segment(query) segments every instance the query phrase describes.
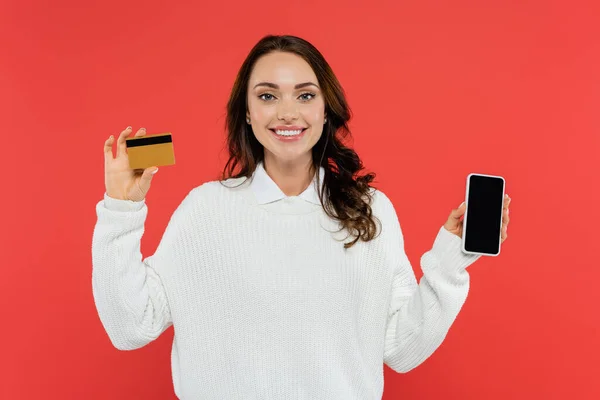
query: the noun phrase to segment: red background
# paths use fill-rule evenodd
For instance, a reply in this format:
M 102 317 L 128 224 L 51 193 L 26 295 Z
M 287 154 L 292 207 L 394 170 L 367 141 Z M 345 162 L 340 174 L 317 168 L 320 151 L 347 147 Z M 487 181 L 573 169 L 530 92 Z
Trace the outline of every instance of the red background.
M 159 170 L 147 201 L 150 211 L 142 246 L 145 257 L 155 249 L 172 212 L 191 188 L 216 177 L 226 159 L 224 128 L 225 105 L 237 70 L 252 46 L 266 33 L 293 34 L 309 39 L 326 57 L 346 90 L 355 117 L 351 122 L 355 147 L 368 170 L 377 172 L 376 186 L 387 193 L 395 205 L 405 233 L 406 251 L 420 279 L 420 255 L 431 248 L 436 232 L 464 198 L 466 176 L 471 172 L 504 175 L 512 201 L 508 236 L 499 257 L 483 257 L 470 268 L 472 291 L 442 346 L 423 364 L 408 374 L 397 374 L 386 366 L 384 399 L 600 399 L 598 252 L 600 213 L 598 108 L 600 104 L 600 3 L 596 1 L 435 1 L 369 2 L 369 7 L 346 1 L 210 2 L 203 5 L 161 2 L 12 1 L 0 3 L 0 108 L 2 129 L 1 260 L 0 398 L 7 399 L 161 399 L 174 398 L 169 360 L 173 328 L 147 347 L 128 353 L 113 349 L 96 313 L 91 290 L 91 241 L 96 205 L 104 193 L 102 145 L 106 138 L 128 126 L 148 128 L 149 134 L 172 131 L 177 165 Z

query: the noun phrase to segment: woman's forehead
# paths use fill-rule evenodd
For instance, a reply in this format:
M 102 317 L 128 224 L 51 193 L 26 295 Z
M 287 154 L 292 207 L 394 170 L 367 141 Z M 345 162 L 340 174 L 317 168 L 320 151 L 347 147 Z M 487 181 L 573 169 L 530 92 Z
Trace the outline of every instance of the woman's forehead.
M 252 88 L 256 85 L 262 82 L 272 83 L 282 88 L 287 87 L 293 89 L 295 85 L 308 82 L 317 83 L 316 75 L 308 63 L 296 54 L 278 52 L 266 55 L 257 60 L 250 77 L 249 83 Z

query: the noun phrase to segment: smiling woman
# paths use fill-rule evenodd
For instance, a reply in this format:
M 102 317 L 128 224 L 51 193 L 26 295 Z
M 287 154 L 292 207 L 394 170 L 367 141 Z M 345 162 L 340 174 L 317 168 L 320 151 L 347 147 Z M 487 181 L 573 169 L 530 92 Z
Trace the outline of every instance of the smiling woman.
M 299 56 L 293 53 L 277 51 L 263 56 L 257 60 L 249 79 L 249 86 L 253 88 L 248 93 L 248 109 L 246 113 L 247 121 L 251 121 L 252 129 L 255 137 L 264 146 L 264 160 L 267 172 L 273 175 L 274 179 L 277 183 L 277 171 L 294 168 L 308 172 L 307 166 L 312 164 L 312 149 L 322 135 L 324 120 L 324 100 L 316 83 L 317 79 L 310 65 Z M 305 91 L 308 85 L 314 92 Z M 275 82 L 265 82 L 266 78 Z M 299 193 L 305 188 L 300 186 Z
M 384 363 L 395 371 L 406 372 L 421 364 L 442 342 L 466 298 L 470 284 L 466 268 L 478 258 L 461 252 L 459 239 L 442 226 L 431 249 L 421 257 L 423 276 L 419 285 L 404 250 L 403 234 L 392 201 L 381 191 L 368 186 L 374 175 L 357 176 L 363 165 L 355 152 L 342 144 L 350 114 L 341 86 L 320 53 L 310 43 L 293 36 L 266 36 L 251 50 L 235 81 L 227 109 L 227 138 L 231 156 L 225 168 L 226 179 L 214 180 L 193 188 L 175 211 L 154 254 L 143 259 L 140 248 L 148 207 L 144 201 L 156 169 L 148 168 L 139 176 L 130 168 L 124 139 L 133 131 L 130 126 L 119 135 L 116 159 L 112 153 L 113 138 L 104 143 L 106 195 L 96 206 L 98 220 L 94 230 L 92 287 L 98 314 L 114 346 L 125 351 L 143 347 L 174 325 L 171 365 L 175 393 L 181 399 L 382 399 Z M 356 237 L 349 243 L 339 244 L 352 233 Z M 376 236 L 375 219 L 381 227 Z M 142 128 L 135 135 L 144 136 Z
M 341 141 L 351 135 L 348 125 L 351 113 L 342 88 L 335 75 L 322 55 L 312 44 L 298 37 L 269 35 L 260 40 L 249 53 L 239 71 L 233 87 L 227 107 L 228 114 L 226 124 L 230 157 L 223 171 L 222 180 L 242 177 L 251 178 L 259 164 L 263 165 L 266 172 L 282 191 L 288 196 L 301 194 L 315 177 L 318 183 L 318 195 L 324 210 L 329 217 L 340 222 L 341 229 L 354 239 L 344 245 L 345 249 L 353 246 L 358 240 L 369 241 L 377 236 L 376 217 L 372 216 L 371 205 L 372 199 L 370 183 L 376 174 L 357 175 L 363 168 L 362 162 L 354 150 L 343 145 Z M 324 173 L 322 177 L 314 173 L 322 168 Z

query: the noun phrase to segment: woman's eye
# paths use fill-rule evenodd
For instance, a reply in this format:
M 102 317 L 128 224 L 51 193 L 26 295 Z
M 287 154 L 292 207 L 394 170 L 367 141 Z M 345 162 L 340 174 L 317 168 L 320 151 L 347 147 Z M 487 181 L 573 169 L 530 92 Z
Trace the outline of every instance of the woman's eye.
M 263 100 L 267 100 L 269 99 L 264 99 L 263 96 L 271 96 L 272 98 L 272 95 L 268 93 L 264 93 L 266 94 L 259 95 L 259 99 L 260 98 Z
M 299 96 L 305 101 L 308 101 L 315 97 L 315 94 L 311 93 L 304 93 Z M 271 99 L 275 97 L 271 94 L 269 93 L 265 93 L 258 96 L 261 99 L 266 101 L 273 100 Z M 270 96 L 269 98 L 265 98 L 264 96 Z M 310 96 L 312 97 L 307 98 L 304 96 Z
M 315 97 L 315 94 L 311 93 L 304 93 L 300 96 L 311 96 L 311 97 L 307 99 L 305 97 L 305 100 L 310 100 Z

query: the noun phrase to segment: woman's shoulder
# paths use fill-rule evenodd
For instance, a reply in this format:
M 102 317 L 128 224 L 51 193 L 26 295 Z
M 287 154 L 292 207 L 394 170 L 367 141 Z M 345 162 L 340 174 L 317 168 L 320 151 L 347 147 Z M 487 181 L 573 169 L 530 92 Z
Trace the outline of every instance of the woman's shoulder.
M 229 179 L 224 181 L 214 180 L 204 182 L 192 187 L 184 196 L 182 200 L 177 206 L 172 218 L 180 223 L 186 224 L 191 223 L 198 217 L 204 218 L 220 214 L 218 210 L 232 203 L 236 196 L 234 191 L 239 191 L 245 186 L 243 180 L 245 179 Z
M 378 188 L 370 187 L 369 190 L 369 194 L 372 200 L 370 205 L 374 212 L 381 214 L 388 214 L 392 211 L 395 215 L 395 211 L 394 206 L 391 200 L 385 192 Z
M 397 243 L 398 239 L 403 240 L 403 235 L 396 209 L 390 197 L 380 189 L 373 189 L 372 194 L 373 200 L 371 204 L 372 212 L 378 219 L 380 221 L 382 230 L 381 240 L 386 241 L 390 240 L 394 243 Z
M 196 204 L 200 203 L 205 205 L 210 204 L 221 204 L 229 198 L 235 197 L 235 193 L 242 191 L 247 187 L 248 183 L 245 177 L 239 178 L 231 178 L 224 180 L 209 180 L 195 186 L 191 189 L 182 203 L 191 204 Z
M 223 180 L 213 180 L 207 181 L 193 188 L 190 193 L 192 193 L 196 196 L 212 196 L 220 194 L 230 193 L 242 190 L 247 187 L 248 181 L 247 177 L 241 177 L 237 178 L 230 178 Z

